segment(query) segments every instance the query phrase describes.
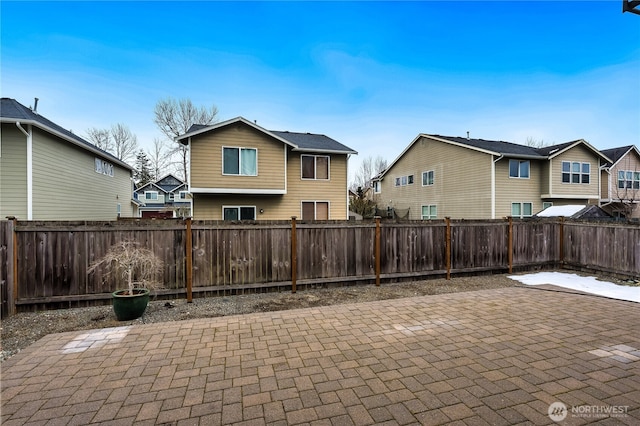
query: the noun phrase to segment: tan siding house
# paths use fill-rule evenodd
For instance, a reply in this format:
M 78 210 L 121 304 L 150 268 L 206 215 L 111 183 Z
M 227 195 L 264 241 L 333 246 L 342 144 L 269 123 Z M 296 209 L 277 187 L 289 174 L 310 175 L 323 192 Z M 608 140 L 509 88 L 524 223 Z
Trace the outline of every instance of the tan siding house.
M 603 150 L 603 154 L 610 158 L 611 161 L 604 164 L 602 168 L 600 185 L 601 189 L 600 196 L 600 203 L 601 207 L 613 215 L 636 219 L 640 218 L 640 150 L 634 145 Z
M 2 130 L 0 152 L 0 217 L 12 216 L 22 220 L 114 220 L 120 217 L 134 216 L 135 203 L 132 199 L 132 168 L 119 160 L 12 99 L 2 98 Z
M 193 198 L 193 216 L 197 219 L 228 220 L 286 220 L 294 216 L 303 220 L 348 219 L 347 168 L 349 156 L 356 152 L 332 139 L 318 134 L 269 131 L 239 116 L 238 118 L 209 126 L 195 126 L 186 134 L 177 138 L 178 142 L 188 145 L 191 159 L 189 187 Z
M 379 209 L 391 208 L 401 212 L 408 210 L 408 219 L 441 219 L 446 217 L 472 219 L 531 216 L 551 204 L 584 204 L 597 201 L 600 176 L 598 172 L 600 160 L 607 158 L 583 140 L 541 149 L 500 141 L 421 134 L 416 137 L 400 156 L 374 182 Z M 572 167 L 578 167 L 577 175 L 572 172 Z M 569 167 L 568 172 L 563 172 L 563 167 Z M 563 184 L 563 180 L 568 178 L 570 182 Z

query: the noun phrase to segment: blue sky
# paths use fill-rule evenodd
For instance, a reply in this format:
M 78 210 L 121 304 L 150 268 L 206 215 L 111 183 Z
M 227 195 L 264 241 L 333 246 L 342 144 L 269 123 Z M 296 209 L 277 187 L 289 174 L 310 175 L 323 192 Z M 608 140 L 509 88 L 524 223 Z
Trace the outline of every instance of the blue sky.
M 640 16 L 621 12 L 621 0 L 594 1 L 294 2 L 1 2 L 1 96 L 14 98 L 29 107 L 39 97 L 38 112 L 83 136 L 89 127 L 103 128 L 119 122 L 128 125 L 144 148 L 161 135 L 153 123 L 153 109 L 159 98 L 189 98 L 198 105 L 217 105 L 220 121 L 242 115 L 268 129 L 323 133 L 360 152 L 350 166 L 353 172 L 363 157 L 380 155 L 391 161 L 420 133 L 473 137 L 522 143 L 531 138 L 553 144 L 583 138 L 600 149 L 640 143 Z

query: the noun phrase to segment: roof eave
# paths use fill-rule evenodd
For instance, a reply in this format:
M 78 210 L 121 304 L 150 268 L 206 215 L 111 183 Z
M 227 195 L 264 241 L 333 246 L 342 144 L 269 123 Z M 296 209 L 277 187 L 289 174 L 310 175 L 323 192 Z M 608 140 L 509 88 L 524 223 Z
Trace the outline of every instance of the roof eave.
M 95 149 L 60 132 L 32 119 L 19 119 L 3 117 L 0 122 L 5 123 L 20 123 L 35 126 L 69 142 L 85 150 L 93 153 L 99 156 L 117 164 L 122 167 L 132 171 L 135 169 L 126 163 L 112 156 L 105 156 L 105 153 L 95 148 Z
M 333 150 L 323 149 L 303 148 L 293 148 L 292 151 L 297 152 L 323 153 L 330 154 L 343 154 L 341 155 L 353 154 L 357 155 L 358 153 L 357 151 L 351 150 Z

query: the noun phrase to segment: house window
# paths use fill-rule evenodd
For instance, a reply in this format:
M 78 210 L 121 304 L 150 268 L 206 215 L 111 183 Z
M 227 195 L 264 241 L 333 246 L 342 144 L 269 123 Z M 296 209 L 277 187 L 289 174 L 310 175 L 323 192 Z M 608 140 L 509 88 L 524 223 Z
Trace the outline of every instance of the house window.
M 117 218 L 120 218 L 121 216 L 121 205 L 119 202 L 117 205 L 116 211 L 117 209 Z
M 187 199 L 188 191 L 179 191 L 179 199 L 181 200 L 185 200 Z
M 529 178 L 530 172 L 530 160 L 518 160 L 510 159 L 509 162 L 509 176 L 512 178 Z
M 146 201 L 147 200 L 158 200 L 158 192 L 156 191 L 145 191 L 144 193 Z
M 101 174 L 106 175 L 112 177 L 114 176 L 114 168 L 113 164 L 96 157 L 94 162 L 95 164 L 95 172 Z
M 373 184 L 374 193 L 381 193 L 381 182 L 379 181 L 374 181 Z
M 257 176 L 257 149 L 250 148 L 223 147 L 223 174 L 228 175 L 253 176 Z
M 436 219 L 437 217 L 437 206 L 435 205 L 423 205 L 422 208 L 422 214 L 421 216 L 423 220 L 430 219 Z
M 233 206 L 231 207 L 223 207 L 223 220 L 255 220 L 256 216 L 256 206 Z
M 553 203 L 551 202 L 543 202 L 543 210 L 553 206 Z
M 329 156 L 301 155 L 301 175 L 302 179 L 329 180 Z
M 529 217 L 532 216 L 532 203 L 511 203 L 511 216 L 517 218 Z
M 640 172 L 628 171 L 618 171 L 618 189 L 640 189 Z
M 429 186 L 434 184 L 434 171 L 428 171 L 422 173 L 422 185 L 425 186 Z
M 563 161 L 562 164 L 562 183 L 583 184 L 590 184 L 590 163 L 573 162 Z
M 302 220 L 329 220 L 329 203 L 324 201 L 305 201 L 301 203 L 302 215 Z
M 396 177 L 395 180 L 395 186 L 404 186 L 413 184 L 414 180 L 414 176 L 412 175 L 404 175 L 406 176 Z

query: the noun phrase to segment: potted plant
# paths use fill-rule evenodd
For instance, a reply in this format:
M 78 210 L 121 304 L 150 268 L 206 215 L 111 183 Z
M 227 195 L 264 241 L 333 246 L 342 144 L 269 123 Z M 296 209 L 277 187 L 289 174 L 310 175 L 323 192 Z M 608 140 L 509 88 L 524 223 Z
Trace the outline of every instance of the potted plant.
M 114 311 L 118 320 L 123 321 L 137 319 L 143 315 L 148 304 L 150 291 L 163 287 L 159 279 L 163 266 L 163 261 L 150 250 L 141 246 L 137 241 L 124 240 L 112 245 L 104 256 L 90 265 L 88 272 L 92 273 L 99 269 L 104 271 L 106 276 L 114 275 L 117 281 L 127 283 L 126 287 L 112 292 Z

